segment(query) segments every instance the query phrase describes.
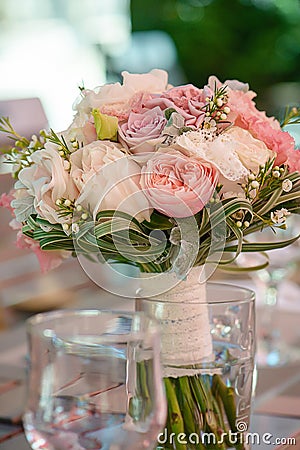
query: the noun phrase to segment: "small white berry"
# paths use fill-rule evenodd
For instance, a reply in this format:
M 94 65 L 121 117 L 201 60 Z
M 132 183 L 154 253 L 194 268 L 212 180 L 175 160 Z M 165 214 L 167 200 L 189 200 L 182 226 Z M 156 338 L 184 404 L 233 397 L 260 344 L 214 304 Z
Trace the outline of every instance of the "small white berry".
M 81 205 L 80 204 L 76 206 L 76 210 L 79 212 L 83 210 L 81 209 L 83 209 Z
M 70 162 L 68 160 L 64 160 L 64 164 L 63 162 L 64 168 L 65 170 L 69 170 L 71 166 Z
M 279 178 L 280 176 L 280 171 L 276 170 L 275 169 L 272 173 L 273 177 L 275 178 Z
M 217 102 L 217 106 L 219 107 L 223 106 L 223 100 L 220 98 L 218 98 L 216 104 Z
M 228 106 L 225 106 L 223 110 L 226 114 L 229 114 L 231 110 L 230 109 Z
M 251 172 L 248 178 L 250 181 L 254 181 L 256 178 L 254 174 L 252 173 Z
M 240 228 L 242 227 L 242 222 L 241 221 L 237 221 L 236 224 L 237 227 Z
M 251 225 L 250 224 L 249 221 L 244 221 L 244 227 L 247 228 Z
M 223 120 L 227 119 L 227 115 L 224 113 L 223 112 L 220 116 L 221 120 Z
M 87 213 L 83 213 L 81 216 L 82 219 L 85 220 L 88 218 L 88 214 Z
M 251 182 L 251 186 L 254 190 L 255 189 L 259 188 L 259 182 L 255 180 Z
M 64 156 L 64 151 L 60 150 L 59 153 L 60 156 Z
M 66 207 L 70 207 L 71 205 L 71 201 L 68 199 L 67 198 L 64 202 L 64 204 Z
M 61 199 L 57 199 L 55 203 L 58 207 L 59 206 L 62 204 L 62 200 Z
M 63 223 L 62 227 L 64 231 L 67 231 L 69 229 L 69 225 L 67 223 Z

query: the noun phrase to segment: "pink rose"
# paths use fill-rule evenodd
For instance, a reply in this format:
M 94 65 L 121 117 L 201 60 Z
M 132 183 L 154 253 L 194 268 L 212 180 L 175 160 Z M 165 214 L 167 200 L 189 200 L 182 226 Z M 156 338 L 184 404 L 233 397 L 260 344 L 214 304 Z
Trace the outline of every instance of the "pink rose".
M 99 211 L 108 210 L 116 210 L 118 209 L 135 217 L 140 221 L 149 220 L 150 216 L 149 202 L 140 187 L 140 166 L 130 157 L 123 152 L 120 144 L 105 140 L 94 142 L 81 148 L 72 154 L 70 158 L 71 166 L 71 176 L 80 192 L 77 203 L 90 210 L 94 219 Z
M 199 127 L 205 118 L 205 112 L 202 108 L 205 104 L 205 98 L 203 91 L 190 84 L 172 88 L 171 89 L 158 96 L 153 96 L 153 99 L 145 103 L 146 108 L 153 108 L 154 106 L 158 106 L 162 109 L 173 108 L 184 117 L 186 126 Z
M 209 163 L 183 155 L 175 150 L 170 149 L 168 153 L 158 152 L 152 157 L 142 169 L 141 185 L 150 202 L 151 206 L 169 217 L 174 217 L 181 218 L 191 216 L 203 209 L 213 195 L 218 178 L 217 170 Z
M 119 137 L 121 142 L 125 142 L 130 149 L 131 153 L 150 152 L 154 150 L 154 146 L 158 142 L 157 138 L 161 136 L 163 128 L 166 126 L 167 121 L 162 111 L 159 107 L 155 107 L 140 114 L 131 112 L 129 116 L 128 121 L 119 126 Z

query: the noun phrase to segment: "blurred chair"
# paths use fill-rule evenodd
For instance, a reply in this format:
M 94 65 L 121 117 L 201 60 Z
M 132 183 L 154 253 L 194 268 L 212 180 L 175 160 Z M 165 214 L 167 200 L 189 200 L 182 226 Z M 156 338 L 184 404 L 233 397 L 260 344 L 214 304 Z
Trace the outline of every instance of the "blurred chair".
M 48 129 L 48 121 L 42 104 L 39 98 L 22 98 L 20 99 L 16 99 L 0 100 L 0 117 L 9 117 L 12 125 L 19 134 L 29 139 L 34 134 L 38 133 L 42 129 Z M 5 133 L 0 133 L 0 147 L 11 145 L 12 142 Z

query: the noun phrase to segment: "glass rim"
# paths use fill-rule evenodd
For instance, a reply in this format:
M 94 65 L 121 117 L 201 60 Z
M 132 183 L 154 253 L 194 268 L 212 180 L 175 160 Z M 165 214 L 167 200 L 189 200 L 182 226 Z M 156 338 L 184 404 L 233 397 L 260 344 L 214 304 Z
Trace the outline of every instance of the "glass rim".
M 56 320 L 62 320 L 67 318 L 84 317 L 98 317 L 106 315 L 111 315 L 112 319 L 117 316 L 127 318 L 142 317 L 148 320 L 148 325 L 146 329 L 131 329 L 126 333 L 120 333 L 104 336 L 99 332 L 99 338 L 103 336 L 103 341 L 108 342 L 119 342 L 119 343 L 128 341 L 129 336 L 130 337 L 135 340 L 142 336 L 159 335 L 160 329 L 158 321 L 144 311 L 132 311 L 105 309 L 66 309 L 61 309 L 38 313 L 26 319 L 25 323 L 26 327 L 26 331 L 30 334 L 42 335 L 48 325 L 50 329 L 53 324 L 53 329 L 56 329 L 54 324 Z
M 169 303 L 189 305 L 190 304 L 216 305 L 222 305 L 238 303 L 241 304 L 254 303 L 256 295 L 254 290 L 246 287 L 224 282 L 212 281 L 208 281 L 210 282 L 201 283 L 201 285 L 206 287 L 211 288 L 215 287 L 220 290 L 225 289 L 230 290 L 236 294 L 231 297 L 227 299 L 221 300 L 215 299 L 210 299 L 208 294 L 206 298 L 206 302 L 201 301 L 189 300 L 182 302 L 175 302 L 168 300 L 160 299 L 159 296 L 153 297 L 143 297 L 137 298 L 137 301 L 142 300 L 150 303 L 153 302 L 165 304 L 169 304 Z M 239 298 L 238 296 L 238 291 L 244 295 Z

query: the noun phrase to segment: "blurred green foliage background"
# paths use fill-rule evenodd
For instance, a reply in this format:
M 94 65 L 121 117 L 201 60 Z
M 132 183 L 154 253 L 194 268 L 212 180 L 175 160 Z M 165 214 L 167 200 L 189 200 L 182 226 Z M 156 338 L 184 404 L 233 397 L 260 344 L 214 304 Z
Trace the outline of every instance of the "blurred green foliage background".
M 215 74 L 223 81 L 234 78 L 250 83 L 251 89 L 257 92 L 263 104 L 261 106 L 268 108 L 268 92 L 270 87 L 278 83 L 295 83 L 300 82 L 300 0 L 144 0 L 131 0 L 131 9 L 132 31 L 163 30 L 171 36 L 176 46 L 179 62 L 184 72 L 186 81 L 201 86 L 207 81 L 208 75 Z

